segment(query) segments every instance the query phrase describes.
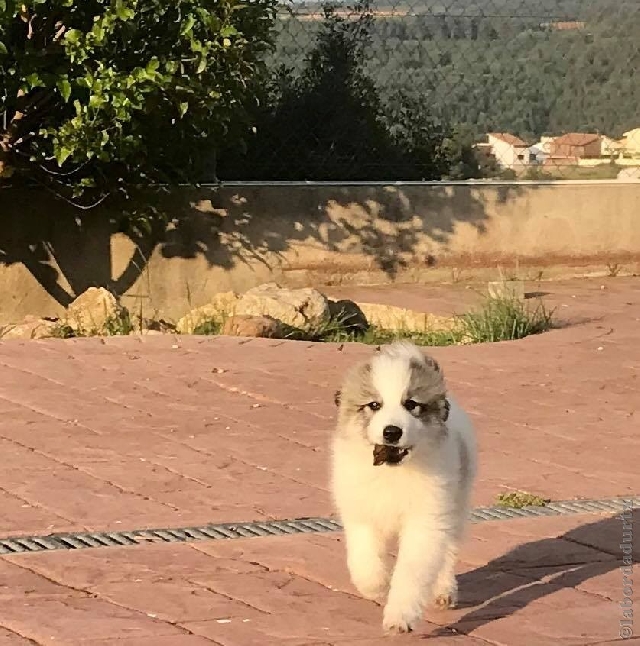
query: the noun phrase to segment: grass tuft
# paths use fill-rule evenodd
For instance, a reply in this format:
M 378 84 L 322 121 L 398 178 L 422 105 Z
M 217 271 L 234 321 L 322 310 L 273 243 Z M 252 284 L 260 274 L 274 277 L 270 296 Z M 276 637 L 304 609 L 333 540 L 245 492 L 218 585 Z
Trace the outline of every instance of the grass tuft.
M 459 327 L 467 343 L 482 343 L 515 340 L 548 331 L 554 327 L 554 310 L 548 310 L 541 301 L 533 309 L 524 301 L 514 297 L 486 298 L 480 309 L 458 316 Z
M 497 506 L 519 509 L 526 507 L 545 507 L 550 501 L 550 499 L 546 499 L 526 492 L 515 491 L 513 492 L 499 494 L 496 499 Z
M 203 320 L 197 325 L 193 329 L 192 334 L 197 335 L 216 335 L 220 334 L 223 326 L 223 321 L 219 319 L 215 318 L 208 318 Z
M 60 321 L 53 329 L 51 335 L 54 338 L 59 338 L 64 339 L 97 336 L 124 336 L 135 332 L 135 326 L 127 310 L 123 310 L 121 313 L 111 316 L 105 321 L 104 326 L 100 329 L 94 328 L 90 329 L 79 326 L 73 327 L 64 321 Z

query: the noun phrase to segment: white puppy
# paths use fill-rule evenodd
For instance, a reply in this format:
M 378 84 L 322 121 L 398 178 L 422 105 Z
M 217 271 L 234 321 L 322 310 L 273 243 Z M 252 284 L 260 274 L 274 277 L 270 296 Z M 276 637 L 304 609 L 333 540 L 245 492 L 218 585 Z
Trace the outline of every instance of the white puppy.
M 383 625 L 388 632 L 408 632 L 419 621 L 428 602 L 433 600 L 439 607 L 454 607 L 457 601 L 457 584 L 454 571 L 463 530 L 467 519 L 470 493 L 476 470 L 476 451 L 473 427 L 468 417 L 447 393 L 442 372 L 437 362 L 409 343 L 399 342 L 385 347 L 368 361 L 359 364 L 349 372 L 335 400 L 339 408 L 338 422 L 333 444 L 333 495 L 345 531 L 348 567 L 353 583 L 364 597 L 382 602 L 387 594 Z M 385 558 L 391 542 L 396 540 L 398 544 L 398 557 L 391 573 Z

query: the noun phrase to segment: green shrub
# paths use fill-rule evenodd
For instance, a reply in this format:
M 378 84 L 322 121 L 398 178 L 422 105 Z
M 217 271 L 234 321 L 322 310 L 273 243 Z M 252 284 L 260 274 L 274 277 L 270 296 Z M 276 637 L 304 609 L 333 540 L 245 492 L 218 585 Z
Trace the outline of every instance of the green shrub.
M 247 109 L 263 79 L 265 52 L 270 46 L 277 1 L 265 0 L 1 0 L 0 5 L 0 98 L 7 126 L 0 136 L 0 175 L 22 175 L 76 198 L 87 189 L 97 189 L 92 200 L 109 190 L 122 189 L 129 182 L 198 180 L 213 150 L 219 150 L 222 144 L 236 145 L 250 129 Z

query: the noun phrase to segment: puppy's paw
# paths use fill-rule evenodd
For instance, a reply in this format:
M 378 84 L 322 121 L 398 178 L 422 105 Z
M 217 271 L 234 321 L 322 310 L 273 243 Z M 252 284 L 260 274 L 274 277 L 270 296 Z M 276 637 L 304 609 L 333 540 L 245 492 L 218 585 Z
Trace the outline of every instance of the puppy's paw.
M 369 587 L 363 586 L 355 586 L 362 598 L 378 603 L 382 603 L 384 601 L 386 590 L 386 586 L 373 586 Z
M 412 632 L 413 628 L 420 618 L 420 614 L 414 611 L 400 610 L 387 606 L 384 611 L 383 622 L 383 627 L 386 633 L 391 634 L 399 634 Z
M 435 607 L 441 610 L 453 609 L 457 607 L 457 597 L 451 594 L 441 594 L 436 597 L 434 601 Z
M 361 596 L 365 599 L 380 603 L 385 599 L 388 587 L 388 582 L 386 577 L 381 574 L 378 576 L 372 576 L 369 572 L 369 576 L 363 576 L 357 577 L 352 575 L 352 581 Z
M 386 566 L 382 559 L 371 558 L 366 560 L 352 560 L 349 567 L 351 580 L 353 584 L 363 598 L 377 602 L 384 602 L 388 588 L 389 580 Z
M 434 604 L 438 609 L 443 610 L 456 608 L 458 603 L 458 590 L 456 578 L 453 579 L 446 582 L 441 583 L 434 588 Z

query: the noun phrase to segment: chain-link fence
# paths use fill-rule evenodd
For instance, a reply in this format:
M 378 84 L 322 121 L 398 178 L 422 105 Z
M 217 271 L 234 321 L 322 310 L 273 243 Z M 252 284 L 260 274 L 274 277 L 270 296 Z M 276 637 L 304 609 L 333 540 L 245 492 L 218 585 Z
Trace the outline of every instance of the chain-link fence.
M 270 77 L 257 110 L 255 134 L 245 150 L 222 155 L 217 174 L 223 180 L 414 180 L 483 178 L 540 178 L 603 179 L 640 173 L 640 0 L 394 0 L 390 2 L 362 0 L 354 6 L 294 2 L 283 5 L 277 20 L 276 46 L 268 61 Z

